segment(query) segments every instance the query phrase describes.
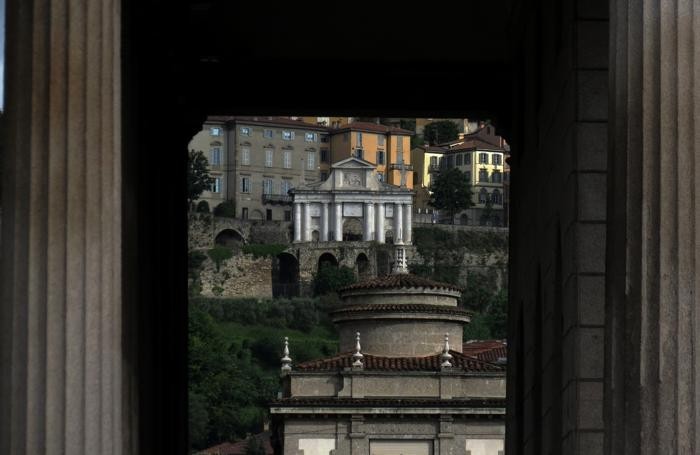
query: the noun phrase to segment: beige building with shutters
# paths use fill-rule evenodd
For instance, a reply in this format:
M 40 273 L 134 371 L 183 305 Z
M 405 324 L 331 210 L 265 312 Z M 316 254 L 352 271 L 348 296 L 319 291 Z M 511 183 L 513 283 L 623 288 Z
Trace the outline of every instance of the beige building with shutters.
M 189 143 L 189 150 L 202 150 L 209 161 L 210 175 L 215 180 L 210 191 L 205 191 L 199 198 L 208 202 L 211 209 L 225 200 L 235 200 L 236 218 L 259 220 L 292 221 L 291 196 L 287 193 L 293 187 L 316 182 L 326 177 L 321 174 L 321 160 L 328 160 L 330 144 L 326 127 L 287 118 L 271 117 L 209 116 L 201 129 Z
M 462 326 L 470 320 L 469 313 L 457 305 L 461 290 L 450 284 L 440 283 L 405 273 L 396 273 L 351 285 L 339 291 L 343 303 L 330 314 L 339 331 L 340 353 L 334 357 L 294 364 L 295 339 L 286 340 L 282 363 L 282 395 L 271 404 L 272 428 L 272 444 L 276 453 L 287 455 L 490 455 L 503 455 L 505 431 L 505 369 L 502 357 L 490 358 L 482 351 L 462 347 Z

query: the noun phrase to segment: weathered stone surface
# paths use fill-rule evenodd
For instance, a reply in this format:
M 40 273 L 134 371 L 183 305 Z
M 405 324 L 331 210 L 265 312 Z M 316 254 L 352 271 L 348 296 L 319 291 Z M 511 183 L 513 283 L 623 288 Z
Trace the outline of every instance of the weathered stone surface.
M 215 263 L 208 258 L 204 261 L 199 275 L 201 284 L 201 295 L 212 297 L 272 297 L 272 278 L 273 270 L 272 263 L 273 259 L 269 257 L 262 257 L 256 258 L 250 254 L 238 254 L 229 259 L 222 261 L 218 269 Z

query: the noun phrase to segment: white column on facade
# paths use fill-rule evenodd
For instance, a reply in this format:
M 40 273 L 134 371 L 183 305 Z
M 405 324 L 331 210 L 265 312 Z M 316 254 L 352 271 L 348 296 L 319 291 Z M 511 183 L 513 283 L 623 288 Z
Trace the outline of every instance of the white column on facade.
M 322 205 L 321 222 L 321 226 L 320 237 L 321 241 L 328 241 L 329 233 L 329 203 L 323 201 Z
M 370 241 L 374 239 L 374 234 L 373 230 L 374 226 L 374 204 L 370 202 L 366 202 L 364 209 L 364 226 L 363 239 L 366 241 Z
M 295 202 L 293 207 L 294 227 L 294 242 L 302 242 L 302 222 L 301 203 Z
M 335 202 L 335 241 L 342 241 L 343 221 L 342 202 Z
M 384 203 L 376 203 L 375 216 L 375 240 L 379 243 L 385 243 L 385 230 L 384 226 L 385 216 L 385 207 Z
M 408 244 L 412 244 L 412 204 L 404 204 L 403 206 L 405 211 L 404 216 L 404 222 L 403 237 L 404 243 Z
M 400 241 L 403 241 L 403 204 L 395 203 L 394 206 L 394 242 L 397 243 Z
M 95 0 L 88 2 L 67 2 L 63 0 L 8 0 L 7 5 L 7 55 L 5 65 L 5 111 L 8 133 L 3 152 L 3 167 L 2 237 L 0 249 L 0 453 L 10 455 L 30 453 L 119 454 L 126 452 L 134 409 L 122 409 L 134 403 L 123 384 L 122 295 L 122 178 L 121 165 L 120 2 L 113 0 Z
M 303 235 L 303 242 L 307 242 L 311 241 L 311 231 L 312 233 L 311 224 L 311 204 L 307 202 L 303 204 L 303 225 L 302 229 Z

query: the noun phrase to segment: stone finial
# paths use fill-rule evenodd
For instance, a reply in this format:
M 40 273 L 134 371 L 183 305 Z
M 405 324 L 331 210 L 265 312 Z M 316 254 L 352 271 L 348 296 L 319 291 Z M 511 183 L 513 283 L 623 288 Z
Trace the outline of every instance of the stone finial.
M 281 359 L 282 364 L 281 369 L 282 373 L 286 373 L 291 371 L 291 364 L 292 360 L 289 356 L 289 354 L 288 337 L 284 337 L 284 345 L 283 356 Z
M 448 368 L 452 367 L 452 363 L 450 361 L 453 357 L 449 352 L 450 348 L 449 343 L 449 334 L 445 333 L 444 343 L 444 347 L 443 352 L 441 356 L 442 361 L 441 368 Z
M 393 273 L 398 274 L 403 274 L 408 273 L 406 257 L 406 250 L 400 239 L 395 248 L 395 257 L 394 268 Z
M 353 365 L 352 363 L 353 368 L 361 368 L 363 367 L 362 360 L 364 356 L 361 354 L 360 337 L 360 332 L 356 332 L 356 343 L 355 350 L 356 352 L 352 356 L 354 360 Z

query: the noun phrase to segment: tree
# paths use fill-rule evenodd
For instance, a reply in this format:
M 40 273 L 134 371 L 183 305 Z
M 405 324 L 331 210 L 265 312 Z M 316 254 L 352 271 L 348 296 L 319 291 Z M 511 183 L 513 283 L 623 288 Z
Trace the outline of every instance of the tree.
M 342 266 L 338 267 L 330 264 L 322 263 L 314 277 L 314 291 L 315 295 L 324 295 L 328 293 L 333 292 L 340 288 L 355 283 L 355 278 L 354 271 L 346 266 Z
M 432 145 L 446 142 L 454 140 L 458 138 L 459 132 L 458 126 L 453 122 L 449 120 L 442 120 L 427 124 L 424 128 L 423 135 L 425 142 Z
M 489 225 L 492 220 L 493 216 L 493 204 L 489 196 L 489 198 L 486 201 L 480 217 L 480 224 L 483 226 Z
M 208 166 L 208 162 L 202 151 L 197 151 L 191 150 L 188 155 L 187 181 L 188 189 L 187 197 L 188 207 L 191 207 L 194 200 L 198 198 L 204 190 L 208 190 L 214 182 L 214 179 L 209 176 Z
M 235 202 L 232 200 L 227 200 L 222 202 L 215 207 L 213 211 L 214 216 L 223 217 L 235 218 Z
M 456 212 L 473 206 L 471 186 L 465 173 L 456 168 L 450 168 L 439 173 L 433 182 L 432 187 L 433 192 L 430 199 L 430 205 L 438 209 L 449 211 L 451 218 L 451 223 L 454 224 L 454 217 Z
M 262 441 L 255 436 L 250 436 L 247 441 L 246 449 L 245 454 L 248 455 L 265 455 L 265 450 Z

